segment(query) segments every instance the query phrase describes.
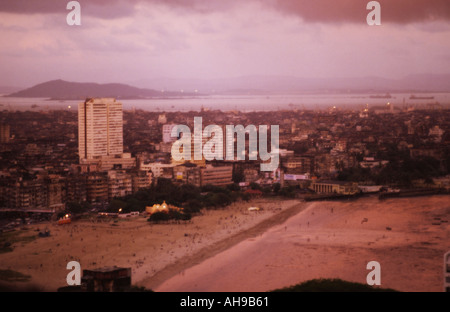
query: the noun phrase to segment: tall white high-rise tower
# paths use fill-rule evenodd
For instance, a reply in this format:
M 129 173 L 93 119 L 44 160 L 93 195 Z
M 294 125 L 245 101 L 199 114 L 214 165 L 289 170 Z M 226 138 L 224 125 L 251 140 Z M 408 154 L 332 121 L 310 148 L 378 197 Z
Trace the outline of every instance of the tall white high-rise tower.
M 112 98 L 96 98 L 92 99 L 88 99 L 84 102 L 79 104 L 78 111 L 79 155 L 80 160 L 84 159 L 89 160 L 106 156 L 109 157 L 123 154 L 123 118 L 122 103 L 118 102 Z

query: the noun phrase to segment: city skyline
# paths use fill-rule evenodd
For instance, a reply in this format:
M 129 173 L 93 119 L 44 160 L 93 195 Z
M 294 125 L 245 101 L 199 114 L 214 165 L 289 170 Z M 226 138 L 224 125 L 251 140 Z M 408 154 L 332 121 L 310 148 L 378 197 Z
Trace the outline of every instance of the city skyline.
M 0 1 L 0 279 L 0 291 L 84 292 L 99 291 L 206 292 L 233 292 L 268 292 L 267 297 L 241 296 L 211 301 L 190 296 L 167 301 L 167 308 L 228 306 L 281 308 L 271 297 L 276 291 L 450 291 L 449 221 L 450 167 L 450 0 L 245 0 L 40 0 Z
M 68 26 L 66 22 L 67 11 L 65 1 L 46 0 L 31 4 L 20 1 L 0 3 L 0 37 L 2 41 L 0 56 L 4 61 L 0 66 L 0 86 L 29 87 L 40 82 L 56 79 L 84 82 L 91 81 L 102 83 L 117 82 L 152 88 L 152 81 L 163 78 L 182 79 L 220 79 L 253 75 L 272 76 L 288 76 L 312 78 L 381 77 L 397 79 L 410 75 L 423 73 L 446 74 L 450 73 L 450 60 L 448 56 L 450 25 L 450 5 L 444 1 L 415 1 L 406 5 L 405 1 L 381 1 L 381 26 L 368 26 L 366 22 L 367 10 L 365 1 L 345 1 L 339 2 L 323 0 L 312 4 L 301 1 L 218 1 L 107 1 L 81 1 L 81 26 Z
M 400 108 L 389 105 L 361 110 L 279 110 L 267 112 L 222 112 L 203 110 L 199 112 L 162 112 L 139 110 L 123 111 L 123 157 L 79 163 L 77 135 L 79 125 L 76 110 L 24 111 L 2 110 L 0 125 L 9 126 L 9 142 L 1 143 L 0 211 L 4 217 L 0 222 L 4 235 L 23 236 L 27 242 L 4 245 L 1 257 L 4 266 L 32 277 L 31 283 L 43 291 L 63 290 L 66 282 L 68 260 L 79 261 L 84 270 L 115 266 L 131 268 L 134 284 L 157 292 L 171 290 L 196 291 L 267 291 L 320 277 L 334 277 L 336 270 L 343 273 L 340 277 L 346 281 L 365 283 L 367 258 L 374 259 L 382 265 L 382 286 L 402 291 L 442 291 L 442 255 L 447 252 L 449 175 L 449 110 L 442 107 Z M 273 173 L 262 172 L 258 161 L 218 161 L 189 163 L 174 161 L 170 152 L 171 143 L 164 143 L 164 125 L 186 123 L 192 127 L 198 114 L 209 124 L 280 124 L 280 169 Z M 223 274 L 223 270 L 230 272 L 240 271 L 246 282 L 241 284 L 234 274 Z M 202 266 L 203 260 L 221 263 L 217 273 L 214 266 Z M 179 207 L 157 214 L 152 207 Z M 411 277 L 409 267 L 421 268 L 420 273 Z M 29 244 L 28 235 L 36 235 L 36 240 Z M 35 233 L 46 226 L 49 232 Z M 241 243 L 250 245 L 242 252 Z M 51 234 L 53 239 L 39 239 Z M 333 260 L 324 265 L 324 258 Z M 210 271 L 213 278 L 204 278 Z M 51 247 L 52 257 L 46 252 Z

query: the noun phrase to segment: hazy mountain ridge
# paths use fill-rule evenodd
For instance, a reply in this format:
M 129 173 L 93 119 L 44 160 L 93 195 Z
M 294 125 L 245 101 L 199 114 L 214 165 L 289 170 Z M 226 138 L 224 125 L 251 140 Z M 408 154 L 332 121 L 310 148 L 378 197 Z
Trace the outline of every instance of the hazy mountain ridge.
M 80 100 L 90 97 L 113 97 L 119 99 L 136 99 L 181 97 L 203 95 L 207 94 L 254 95 L 277 93 L 350 93 L 384 94 L 391 92 L 450 92 L 450 74 L 418 74 L 407 76 L 401 79 L 391 79 L 376 77 L 344 78 L 304 78 L 289 76 L 242 76 L 233 78 L 215 79 L 180 79 L 162 78 L 136 81 L 132 84 L 141 86 L 135 87 L 128 84 L 116 83 L 105 84 L 70 82 L 62 80 L 54 80 L 42 83 L 26 89 L 7 95 L 8 97 L 45 98 L 65 100 Z M 144 86 L 152 86 L 152 90 Z
M 185 96 L 190 94 L 182 94 L 179 92 L 163 92 L 150 89 L 141 88 L 137 88 L 126 84 L 116 83 L 101 84 L 95 83 L 86 83 L 70 82 L 62 80 L 52 80 L 34 86 L 8 95 L 8 97 L 42 98 L 44 98 L 67 100 L 80 100 L 91 97 L 113 97 L 119 99 L 134 99 L 160 97 L 171 97 L 184 95 Z
M 305 78 L 290 76 L 265 76 L 253 75 L 219 79 L 182 79 L 164 78 L 140 80 L 132 82 L 134 85 L 143 86 L 151 85 L 155 88 L 162 89 L 183 90 L 192 91 L 197 90 L 202 93 L 235 94 L 237 90 L 250 94 L 269 93 L 293 93 L 316 92 L 357 92 L 368 93 L 379 92 L 383 93 L 390 92 L 450 92 L 450 74 L 436 75 L 438 74 L 420 74 L 407 76 L 401 79 L 392 79 L 377 77 L 333 78 Z

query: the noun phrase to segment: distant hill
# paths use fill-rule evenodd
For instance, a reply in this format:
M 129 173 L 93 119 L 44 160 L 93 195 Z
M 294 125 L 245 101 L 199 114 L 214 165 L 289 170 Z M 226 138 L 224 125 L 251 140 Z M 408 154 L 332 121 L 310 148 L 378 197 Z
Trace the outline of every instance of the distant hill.
M 321 93 L 325 92 L 350 93 L 379 93 L 384 94 L 388 92 L 450 92 L 450 75 L 440 74 L 416 74 L 397 79 L 393 79 L 370 76 L 365 77 L 345 78 L 305 78 L 293 76 L 267 76 L 259 75 L 247 76 L 219 79 L 178 79 L 164 78 L 140 80 L 133 83 L 134 85 L 143 86 L 152 86 L 157 89 L 162 88 L 177 90 L 196 90 L 211 94 L 247 94 L 292 93 L 316 92 Z
M 304 78 L 292 76 L 264 76 L 258 75 L 219 79 L 178 79 L 162 78 L 136 81 L 131 84 L 140 86 L 141 88 L 125 84 L 113 83 L 106 84 L 69 82 L 62 80 L 54 80 L 39 84 L 30 88 L 19 91 L 13 90 L 1 92 L 9 97 L 46 98 L 58 100 L 82 100 L 89 97 L 112 97 L 120 99 L 171 98 L 212 94 L 235 95 L 261 95 L 275 93 L 355 93 L 382 94 L 400 92 L 450 92 L 450 75 L 440 74 L 417 74 L 398 79 L 391 79 L 376 77 L 342 78 Z M 185 90 L 181 91 L 158 91 L 160 90 Z M 149 89 L 148 85 L 158 90 Z
M 7 97 L 38 98 L 48 98 L 58 100 L 82 100 L 91 97 L 112 97 L 118 99 L 142 99 L 149 98 L 176 97 L 194 95 L 192 94 L 177 92 L 159 91 L 148 89 L 143 89 L 124 84 L 114 83 L 105 84 L 89 83 L 84 83 L 70 82 L 62 80 L 53 80 L 33 86 L 33 87 L 9 94 Z

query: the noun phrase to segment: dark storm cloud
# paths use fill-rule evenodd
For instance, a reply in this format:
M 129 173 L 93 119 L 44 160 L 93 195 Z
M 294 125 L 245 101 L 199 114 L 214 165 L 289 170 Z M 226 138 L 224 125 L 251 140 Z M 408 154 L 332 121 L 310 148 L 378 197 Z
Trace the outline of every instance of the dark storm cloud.
M 143 3 L 164 5 L 168 7 L 206 13 L 214 11 L 220 11 L 233 5 L 240 2 L 239 0 L 229 0 L 225 1 L 217 0 L 78 0 L 82 8 L 83 14 L 105 18 L 114 18 L 128 16 L 132 15 L 136 10 L 135 6 L 139 3 Z M 70 0 L 0 0 L 0 12 L 4 12 L 24 14 L 41 14 L 65 12 L 66 7 Z
M 243 1 L 235 0 L 116 0 L 79 0 L 84 14 L 93 15 L 102 18 L 114 18 L 132 15 L 136 11 L 135 4 L 140 3 L 157 4 L 183 10 L 205 13 L 224 10 L 244 3 L 255 2 L 286 14 L 297 16 L 308 22 L 333 23 L 351 23 L 364 21 L 368 13 L 366 6 L 369 0 L 247 0 Z M 382 22 L 406 23 L 450 19 L 450 0 L 379 0 L 382 10 Z M 68 0 L 41 0 L 37 1 L 21 0 L 0 0 L 0 11 L 28 14 L 37 13 L 54 13 L 65 11 Z
M 274 0 L 272 3 L 274 8 L 278 9 L 288 14 L 293 14 L 297 15 L 308 22 L 327 22 L 331 23 L 338 22 L 359 22 L 364 21 L 369 11 L 365 8 L 370 0 Z M 404 23 L 419 22 L 445 19 L 450 20 L 450 0 L 379 0 L 381 7 L 382 22 Z
M 32 0 L 34 1 L 26 0 L 0 0 L 0 12 L 16 13 L 23 14 L 34 14 L 61 13 L 67 12 L 66 7 L 70 0 Z M 131 0 L 126 1 L 122 0 L 90 0 L 88 1 L 78 0 L 82 8 L 82 14 L 85 14 L 102 18 L 117 18 L 132 15 L 134 11 L 134 6 L 139 0 Z

